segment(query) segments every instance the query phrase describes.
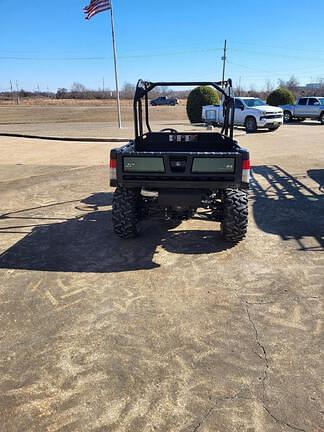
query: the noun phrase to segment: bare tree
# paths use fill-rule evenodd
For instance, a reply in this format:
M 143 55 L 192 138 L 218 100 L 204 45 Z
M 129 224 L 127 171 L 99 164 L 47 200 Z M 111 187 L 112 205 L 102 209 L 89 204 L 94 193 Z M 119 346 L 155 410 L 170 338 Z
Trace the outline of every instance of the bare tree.
M 131 99 L 134 97 L 135 89 L 136 88 L 135 85 L 127 82 L 126 81 L 123 87 L 121 92 L 121 96 L 126 99 Z
M 268 95 L 269 94 L 275 89 L 274 83 L 269 79 L 267 81 L 266 79 L 265 87 L 266 85 L 265 90 Z
M 300 87 L 299 81 L 297 79 L 293 74 L 289 79 L 288 81 L 285 81 L 281 79 L 278 80 L 279 87 L 281 87 L 286 88 L 292 92 L 296 95 L 299 91 Z
M 83 84 L 76 82 L 74 82 L 71 87 L 71 92 L 81 93 L 82 92 L 86 92 L 87 90 L 87 89 Z

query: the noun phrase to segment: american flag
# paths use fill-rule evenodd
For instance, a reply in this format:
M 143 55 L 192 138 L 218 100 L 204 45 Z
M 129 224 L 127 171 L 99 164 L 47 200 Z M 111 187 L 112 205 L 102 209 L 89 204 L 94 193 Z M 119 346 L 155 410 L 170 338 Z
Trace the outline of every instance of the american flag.
M 85 19 L 89 20 L 90 19 L 97 14 L 104 11 L 112 9 L 111 0 L 91 0 L 90 4 L 83 9 L 85 14 Z

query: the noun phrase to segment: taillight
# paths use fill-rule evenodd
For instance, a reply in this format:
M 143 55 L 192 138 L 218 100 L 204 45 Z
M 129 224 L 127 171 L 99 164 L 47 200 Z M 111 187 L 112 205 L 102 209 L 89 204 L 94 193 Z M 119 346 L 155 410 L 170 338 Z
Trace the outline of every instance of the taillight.
M 110 161 L 110 180 L 116 180 L 117 178 L 117 160 L 113 158 L 111 158 Z
M 245 183 L 249 183 L 250 181 L 250 168 L 251 170 L 250 160 L 248 159 L 242 161 L 242 182 Z

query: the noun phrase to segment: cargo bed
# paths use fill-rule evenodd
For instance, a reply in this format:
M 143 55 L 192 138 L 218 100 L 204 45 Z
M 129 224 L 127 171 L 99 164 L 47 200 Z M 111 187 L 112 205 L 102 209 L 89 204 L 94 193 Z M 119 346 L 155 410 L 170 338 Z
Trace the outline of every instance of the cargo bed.
M 175 134 L 157 133 L 149 133 L 116 150 L 115 156 L 117 161 L 117 182 L 111 185 L 119 184 L 126 187 L 134 187 L 147 186 L 175 188 L 199 188 L 222 187 L 236 187 L 242 183 L 242 161 L 248 157 L 246 150 L 242 148 L 233 140 L 220 134 L 210 133 L 202 133 L 196 134 L 183 132 Z

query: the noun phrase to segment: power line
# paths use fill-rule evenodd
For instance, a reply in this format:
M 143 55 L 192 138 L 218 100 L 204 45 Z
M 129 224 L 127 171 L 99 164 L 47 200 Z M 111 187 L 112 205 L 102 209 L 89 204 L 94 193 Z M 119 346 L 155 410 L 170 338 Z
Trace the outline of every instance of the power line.
M 29 57 L 7 56 L 0 56 L 0 60 L 37 61 L 87 61 L 110 60 L 113 58 L 108 56 L 94 57 Z M 184 55 L 188 54 L 209 52 L 222 51 L 224 48 L 214 48 L 210 49 L 200 49 L 170 52 L 151 54 L 127 55 L 122 55 L 118 58 L 125 59 L 148 58 L 170 56 Z
M 0 56 L 0 60 L 35 61 L 98 61 L 111 60 L 112 57 L 103 56 L 89 57 L 47 57 L 25 56 Z M 218 47 L 220 48 L 200 48 L 169 52 L 160 52 L 145 54 L 141 54 L 121 55 L 120 58 L 123 59 L 149 58 L 169 56 L 173 56 L 200 53 L 206 53 L 211 52 L 224 51 L 224 48 Z M 300 60 L 307 61 L 324 61 L 324 58 L 313 57 L 309 57 L 290 55 L 286 53 L 271 53 L 271 57 Z M 265 48 L 264 52 L 250 50 L 231 48 L 231 52 L 237 52 L 254 55 L 255 56 L 264 56 L 269 57 L 269 53 Z M 317 53 L 322 54 L 320 51 L 312 51 Z
M 267 45 L 262 45 L 261 47 L 266 48 L 271 48 L 277 50 L 285 50 L 303 52 L 311 52 L 316 53 L 323 52 L 320 50 L 316 50 L 297 48 L 291 45 L 283 45 L 279 46 L 271 45 L 265 44 Z M 243 42 L 231 41 L 233 45 L 240 45 L 256 47 L 259 47 L 261 46 L 256 44 Z
M 286 54 L 281 54 L 271 53 L 271 57 L 275 57 L 279 58 L 288 59 L 300 60 L 304 62 L 307 61 L 324 61 L 324 59 L 316 57 L 317 58 L 311 57 L 294 56 L 284 53 Z M 265 56 L 269 58 L 269 52 L 265 50 L 264 52 L 255 51 L 240 49 L 232 49 L 233 52 L 238 52 L 248 54 L 250 54 L 254 56 Z M 318 51 L 318 53 L 322 54 L 322 52 Z

